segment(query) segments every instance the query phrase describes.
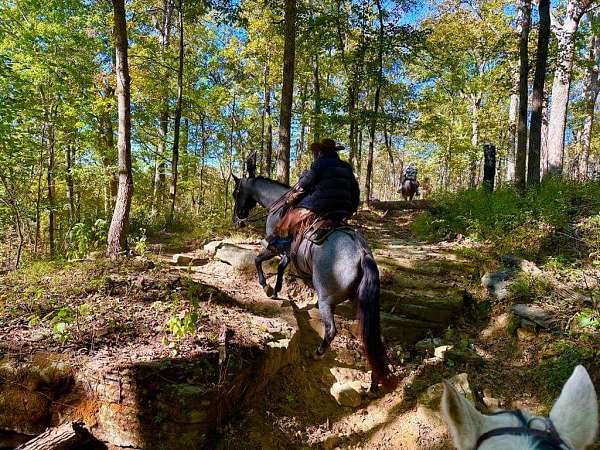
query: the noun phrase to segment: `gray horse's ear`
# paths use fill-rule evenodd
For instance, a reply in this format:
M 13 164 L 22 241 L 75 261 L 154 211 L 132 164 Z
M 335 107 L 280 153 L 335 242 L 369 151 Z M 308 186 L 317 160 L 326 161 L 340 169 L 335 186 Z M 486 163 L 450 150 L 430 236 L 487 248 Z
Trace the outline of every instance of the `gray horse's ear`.
M 257 154 L 255 150 L 247 159 L 246 164 L 249 179 L 250 178 L 254 178 L 256 175 L 256 168 Z
M 444 390 L 441 402 L 441 411 L 447 425 L 456 448 L 463 449 L 474 448 L 478 437 L 481 432 L 484 416 L 480 413 L 461 395 L 456 390 L 450 383 L 444 380 L 443 385 Z
M 566 382 L 558 399 L 552 409 L 549 416 L 561 437 L 574 448 L 585 448 L 594 442 L 598 429 L 598 406 L 595 388 L 584 366 L 578 365 L 571 376 Z

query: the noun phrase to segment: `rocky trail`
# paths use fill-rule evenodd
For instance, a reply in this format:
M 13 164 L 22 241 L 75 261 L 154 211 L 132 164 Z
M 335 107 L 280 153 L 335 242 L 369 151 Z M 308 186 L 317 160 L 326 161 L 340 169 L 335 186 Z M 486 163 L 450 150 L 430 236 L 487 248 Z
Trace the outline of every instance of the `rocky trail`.
M 416 240 L 409 229 L 412 221 L 424 203 L 382 203 L 361 212 L 355 224 L 367 237 L 380 269 L 382 327 L 389 359 L 401 383 L 393 392 L 368 393 L 369 370 L 355 332 L 354 310 L 350 304 L 340 304 L 335 313 L 339 332 L 325 358 L 315 361 L 312 356 L 323 331 L 312 287 L 289 272 L 279 299 L 267 298 L 256 281 L 253 259 L 259 247 L 258 232 L 212 241 L 175 255 L 156 245 L 156 255 L 116 265 L 102 260 L 82 261 L 24 287 L 16 282 L 12 290 L 23 300 L 2 311 L 0 335 L 0 431 L 0 448 L 12 448 L 47 429 L 70 420 L 81 424 L 94 438 L 80 449 L 249 449 L 312 448 L 451 449 L 446 429 L 438 412 L 442 379 L 449 379 L 480 408 L 525 407 L 540 412 L 539 388 L 526 370 L 535 361 L 544 341 L 520 327 L 516 336 L 509 333 L 510 317 L 504 305 L 491 303 L 480 282 L 482 265 L 470 243 L 456 239 L 431 244 Z M 270 283 L 274 280 L 275 262 L 268 269 Z M 68 295 L 56 313 L 57 304 L 67 291 Z
M 293 275 L 288 275 L 279 299 L 267 299 L 256 280 L 252 258 L 259 246 L 251 242 L 215 242 L 207 246 L 214 258 L 207 265 L 179 267 L 200 282 L 214 285 L 228 294 L 242 308 L 259 317 L 269 317 L 273 328 L 290 326 L 292 337 L 286 343 L 288 364 L 280 370 L 264 391 L 249 402 L 247 411 L 241 412 L 221 432 L 216 444 L 221 448 L 302 448 L 312 446 L 327 448 L 448 448 L 446 430 L 432 404 L 418 409 L 410 387 L 427 382 L 428 374 L 443 365 L 443 359 L 433 356 L 435 341 L 422 340 L 420 364 L 403 364 L 404 359 L 414 352 L 414 344 L 429 336 L 439 336 L 463 315 L 469 297 L 464 288 L 465 280 L 475 269 L 474 264 L 456 254 L 452 243 L 426 244 L 413 239 L 408 227 L 415 212 L 401 209 L 395 204 L 362 213 L 360 220 L 362 232 L 368 236 L 381 272 L 382 287 L 381 304 L 382 328 L 391 359 L 397 363 L 396 370 L 402 382 L 396 391 L 375 397 L 368 393 L 370 374 L 354 329 L 354 310 L 350 304 L 341 304 L 336 311 L 336 322 L 340 331 L 326 357 L 314 362 L 312 355 L 323 331 L 314 295 L 310 287 Z M 274 266 L 270 270 L 270 282 L 274 283 Z

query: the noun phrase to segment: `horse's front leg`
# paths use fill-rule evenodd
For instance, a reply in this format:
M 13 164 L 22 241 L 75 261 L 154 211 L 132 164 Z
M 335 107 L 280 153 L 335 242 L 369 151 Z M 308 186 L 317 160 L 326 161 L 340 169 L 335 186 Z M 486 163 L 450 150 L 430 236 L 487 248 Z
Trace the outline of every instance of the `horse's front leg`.
M 324 331 L 325 331 L 323 340 L 316 350 L 315 355 L 315 359 L 321 359 L 337 334 L 334 318 L 334 305 L 329 298 L 325 297 L 323 298 L 319 298 L 318 303 L 321 320 L 324 326 Z
M 280 292 L 282 288 L 283 278 L 285 270 L 289 264 L 290 258 L 288 254 L 284 254 L 281 259 L 278 265 L 276 282 L 273 294 L 273 297 L 277 297 L 278 293 Z
M 259 253 L 255 258 L 255 264 L 257 272 L 258 278 L 259 283 L 267 295 L 269 297 L 273 296 L 273 290 L 271 286 L 267 283 L 265 275 L 262 266 L 263 262 L 271 259 L 276 256 L 276 253 L 267 248 Z

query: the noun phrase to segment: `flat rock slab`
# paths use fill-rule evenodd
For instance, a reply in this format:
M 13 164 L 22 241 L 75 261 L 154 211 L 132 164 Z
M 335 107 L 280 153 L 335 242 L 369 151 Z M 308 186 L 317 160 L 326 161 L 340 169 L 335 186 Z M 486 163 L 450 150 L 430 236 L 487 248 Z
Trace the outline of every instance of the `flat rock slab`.
M 555 326 L 556 320 L 548 311 L 541 307 L 536 305 L 522 304 L 516 304 L 511 307 L 513 312 L 517 317 L 532 322 L 536 325 L 545 329 L 549 329 Z
M 214 257 L 216 259 L 230 265 L 240 271 L 250 271 L 255 269 L 254 260 L 256 255 L 255 251 L 230 243 L 221 243 L 216 250 Z

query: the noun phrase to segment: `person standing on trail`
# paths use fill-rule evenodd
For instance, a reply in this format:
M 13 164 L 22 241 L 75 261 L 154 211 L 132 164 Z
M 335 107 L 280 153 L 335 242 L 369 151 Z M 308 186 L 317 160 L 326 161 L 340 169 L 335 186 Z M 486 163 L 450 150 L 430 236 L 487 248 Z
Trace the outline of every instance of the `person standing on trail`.
M 416 184 L 417 188 L 416 195 L 419 196 L 420 194 L 420 188 L 419 190 L 420 185 L 418 181 L 417 180 L 417 170 L 416 163 L 412 162 L 405 168 L 404 173 L 404 177 L 402 183 L 402 184 L 407 180 L 413 181 Z
M 351 166 L 340 158 L 338 152 L 344 148 L 331 139 L 324 139 L 319 142 L 311 143 L 310 149 L 313 155 L 314 161 L 310 169 L 304 172 L 297 183 L 287 195 L 285 203 L 289 209 L 282 218 L 275 230 L 275 236 L 265 238 L 268 245 L 274 245 L 279 251 L 287 251 L 296 232 L 304 225 L 310 225 L 320 218 L 328 219 L 334 222 L 343 222 L 353 215 L 357 211 L 360 200 L 360 190 Z

